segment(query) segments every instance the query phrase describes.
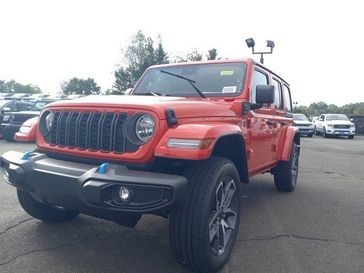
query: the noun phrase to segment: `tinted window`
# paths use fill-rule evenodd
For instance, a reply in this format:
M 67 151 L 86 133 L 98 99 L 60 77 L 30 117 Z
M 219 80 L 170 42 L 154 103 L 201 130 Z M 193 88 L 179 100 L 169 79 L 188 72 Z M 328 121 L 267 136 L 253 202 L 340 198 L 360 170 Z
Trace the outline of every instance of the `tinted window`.
M 17 103 L 17 111 L 25 111 L 29 110 L 29 104 L 21 103 Z
M 254 70 L 253 78 L 252 82 L 251 93 L 251 102 L 254 103 L 256 102 L 256 86 L 259 85 L 267 85 L 268 83 L 268 76 L 265 74 L 257 70 Z
M 272 83 L 273 83 L 275 90 L 275 107 L 279 109 L 283 108 L 282 107 L 282 97 L 281 93 L 283 92 L 281 90 L 281 86 L 280 82 L 279 82 L 275 79 L 273 79 Z
M 289 112 L 292 112 L 292 104 L 290 90 L 285 84 L 283 87 L 283 94 L 285 110 Z
M 349 121 L 349 120 L 346 115 L 340 114 L 328 114 L 330 115 L 326 115 L 326 119 L 327 121 L 338 120 Z
M 301 121 L 309 121 L 308 119 L 305 115 L 301 114 L 294 114 L 293 117 L 294 120 Z
M 246 64 L 242 63 L 220 63 L 216 64 L 183 65 L 160 67 L 149 69 L 142 78 L 140 82 L 133 91 L 132 95 L 156 94 L 174 96 L 200 96 L 194 88 L 191 83 L 192 81 L 198 89 L 206 96 L 236 96 L 240 94 L 243 89 L 245 80 Z

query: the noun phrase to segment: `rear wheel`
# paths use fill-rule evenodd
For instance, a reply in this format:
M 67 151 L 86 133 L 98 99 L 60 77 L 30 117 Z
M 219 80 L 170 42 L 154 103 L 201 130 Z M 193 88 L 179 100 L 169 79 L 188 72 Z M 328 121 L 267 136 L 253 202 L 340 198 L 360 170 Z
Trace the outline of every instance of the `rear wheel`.
M 62 207 L 42 203 L 33 198 L 31 194 L 23 190 L 17 189 L 17 193 L 18 199 L 23 209 L 31 216 L 40 220 L 47 222 L 62 222 L 76 217 L 79 213 L 75 211 L 69 210 Z
M 294 191 L 296 187 L 298 174 L 299 158 L 299 150 L 298 146 L 295 142 L 292 147 L 291 155 L 289 161 L 281 161 L 274 171 L 274 182 L 276 187 L 279 191 L 290 192 Z
M 240 218 L 240 183 L 238 173 L 233 163 L 229 160 L 223 158 L 213 157 L 209 159 L 199 162 L 188 169 L 185 174 L 188 180 L 189 192 L 185 204 L 171 212 L 170 217 L 170 242 L 172 251 L 179 262 L 195 272 L 216 272 L 227 262 L 234 245 L 238 231 Z

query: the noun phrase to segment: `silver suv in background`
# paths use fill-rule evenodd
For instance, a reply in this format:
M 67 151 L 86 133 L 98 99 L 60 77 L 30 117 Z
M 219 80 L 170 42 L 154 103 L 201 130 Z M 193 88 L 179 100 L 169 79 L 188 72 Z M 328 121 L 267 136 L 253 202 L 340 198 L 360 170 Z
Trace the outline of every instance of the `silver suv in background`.
M 300 132 L 301 135 L 307 135 L 308 137 L 312 137 L 314 133 L 314 126 L 312 122 L 303 114 L 293 114 L 293 116 L 294 126 L 298 128 Z

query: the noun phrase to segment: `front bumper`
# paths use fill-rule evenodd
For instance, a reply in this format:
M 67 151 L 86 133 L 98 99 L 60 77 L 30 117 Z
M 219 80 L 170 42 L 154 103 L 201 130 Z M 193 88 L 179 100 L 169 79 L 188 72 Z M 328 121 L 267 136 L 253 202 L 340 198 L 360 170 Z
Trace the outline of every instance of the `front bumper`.
M 314 133 L 314 128 L 312 127 L 298 127 L 300 134 L 309 135 Z
M 110 164 L 101 170 L 100 166 L 91 165 L 53 159 L 44 154 L 34 153 L 27 155 L 17 152 L 11 151 L 1 155 L 1 163 L 3 178 L 12 186 L 29 192 L 39 201 L 60 206 L 94 216 L 115 221 L 120 213 L 133 213 L 138 214 L 166 212 L 172 207 L 182 203 L 187 193 L 187 181 L 185 177 L 181 176 L 141 171 L 130 170 L 126 166 Z M 122 201 L 119 195 L 119 191 L 122 186 L 128 188 L 131 194 L 129 201 Z
M 329 128 L 326 130 L 326 134 L 338 136 L 350 136 L 355 135 L 355 131 L 354 130 L 344 129 L 335 129 Z

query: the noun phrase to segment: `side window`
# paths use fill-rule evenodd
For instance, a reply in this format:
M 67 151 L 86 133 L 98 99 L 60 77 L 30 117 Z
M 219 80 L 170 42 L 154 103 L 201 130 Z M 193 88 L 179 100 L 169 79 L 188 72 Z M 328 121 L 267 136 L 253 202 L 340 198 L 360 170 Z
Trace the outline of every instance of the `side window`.
M 288 86 L 284 85 L 283 88 L 283 94 L 285 110 L 289 112 L 292 112 L 292 104 L 290 90 Z
M 281 83 L 279 82 L 274 78 L 273 77 L 272 82 L 273 83 L 275 90 L 275 108 L 277 109 L 281 109 L 282 107 L 282 92 Z
M 268 76 L 264 73 L 260 71 L 256 70 L 254 70 L 253 78 L 252 82 L 251 91 L 251 102 L 254 103 L 256 102 L 256 86 L 259 85 L 268 85 Z

